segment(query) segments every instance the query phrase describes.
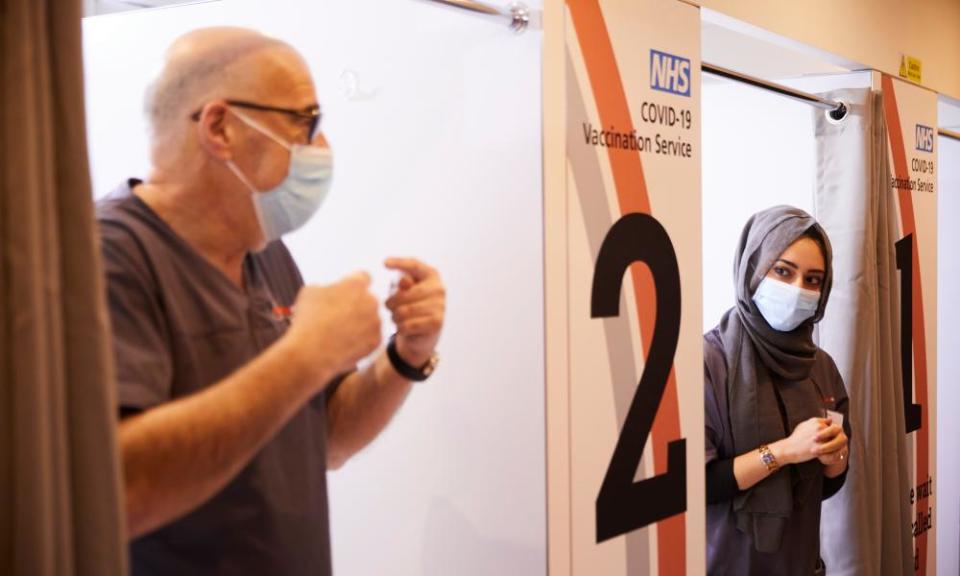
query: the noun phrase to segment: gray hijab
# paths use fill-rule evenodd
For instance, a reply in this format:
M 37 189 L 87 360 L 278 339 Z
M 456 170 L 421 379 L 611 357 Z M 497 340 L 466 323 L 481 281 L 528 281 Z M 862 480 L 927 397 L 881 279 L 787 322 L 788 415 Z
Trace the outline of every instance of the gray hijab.
M 796 425 L 811 417 L 821 415 L 822 401 L 809 377 L 818 349 L 813 340 L 813 325 L 822 318 L 832 284 L 832 251 L 826 233 L 810 215 L 799 209 L 787 206 L 777 206 L 755 214 L 747 223 L 741 235 L 734 263 L 736 303 L 722 318 L 719 330 L 728 372 L 727 384 L 730 418 L 735 454 L 741 454 L 788 436 Z M 817 240 L 824 252 L 825 270 L 820 301 L 815 315 L 790 332 L 779 332 L 769 326 L 752 300 L 752 296 L 760 282 L 785 249 L 802 236 L 810 236 Z M 738 529 L 752 536 L 757 551 L 774 552 L 779 549 L 784 529 L 795 506 L 803 505 L 810 494 L 811 480 L 822 474 L 821 464 L 817 459 L 787 467 L 737 496 L 733 502 Z

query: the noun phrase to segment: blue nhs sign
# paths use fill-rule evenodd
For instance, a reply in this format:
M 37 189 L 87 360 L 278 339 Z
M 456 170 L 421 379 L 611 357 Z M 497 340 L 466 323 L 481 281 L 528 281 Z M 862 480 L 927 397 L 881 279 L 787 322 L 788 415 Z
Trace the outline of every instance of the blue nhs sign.
M 691 93 L 691 65 L 689 59 L 650 49 L 650 84 L 653 89 L 689 97 Z
M 918 124 L 916 126 L 916 148 L 918 151 L 933 152 L 934 146 L 934 130 L 930 127 Z

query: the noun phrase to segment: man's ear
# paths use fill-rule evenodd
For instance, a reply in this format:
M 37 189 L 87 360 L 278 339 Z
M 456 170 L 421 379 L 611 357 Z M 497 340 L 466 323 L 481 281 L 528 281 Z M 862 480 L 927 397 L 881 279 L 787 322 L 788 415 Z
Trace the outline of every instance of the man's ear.
M 214 100 L 205 104 L 201 110 L 197 125 L 198 142 L 207 152 L 223 161 L 231 159 L 235 133 L 227 120 L 228 106 L 224 100 Z

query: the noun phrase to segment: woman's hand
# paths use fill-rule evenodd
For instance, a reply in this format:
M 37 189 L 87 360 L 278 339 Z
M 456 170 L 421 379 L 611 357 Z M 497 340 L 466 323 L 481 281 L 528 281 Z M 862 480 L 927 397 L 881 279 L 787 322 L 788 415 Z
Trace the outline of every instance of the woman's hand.
M 814 417 L 802 422 L 796 426 L 790 436 L 777 442 L 777 459 L 781 465 L 803 463 L 828 453 L 823 450 L 823 446 L 832 446 L 838 432 L 842 435 L 842 428 L 832 425 L 829 419 Z
M 833 424 L 829 418 L 814 417 L 798 424 L 789 436 L 768 446 L 780 467 L 809 461 L 818 458 L 825 465 L 824 474 L 831 478 L 841 475 L 846 468 L 847 446 L 847 438 L 841 426 Z M 735 457 L 733 468 L 737 486 L 741 490 L 747 490 L 769 476 L 772 472 L 762 458 L 758 448 Z
M 832 478 L 838 476 L 844 472 L 848 463 L 848 438 L 842 428 L 836 424 L 832 424 L 829 428 L 825 429 L 822 433 L 824 439 L 819 448 L 820 453 L 819 460 L 825 467 L 824 474 L 828 477 Z M 835 435 L 829 437 L 828 432 L 835 428 L 839 430 Z
M 840 463 L 845 461 L 847 453 L 848 439 L 842 428 L 836 424 L 832 424 L 821 432 L 821 443 L 817 449 L 819 460 L 825 465 L 831 465 Z

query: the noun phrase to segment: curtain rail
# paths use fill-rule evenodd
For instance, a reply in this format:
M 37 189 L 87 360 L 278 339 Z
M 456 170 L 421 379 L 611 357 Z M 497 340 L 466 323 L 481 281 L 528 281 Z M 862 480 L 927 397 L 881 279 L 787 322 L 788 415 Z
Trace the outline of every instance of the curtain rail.
M 842 120 L 847 112 L 847 106 L 841 101 L 828 99 L 715 65 L 702 62 L 701 67 L 702 72 L 742 83 L 773 92 L 797 101 L 823 109 L 835 120 Z M 528 27 L 530 20 L 530 10 L 522 3 L 514 3 L 506 10 L 475 0 L 423 0 L 493 17 L 510 19 L 510 28 L 517 32 L 522 32 Z M 939 135 L 960 141 L 960 133 L 940 128 Z
M 847 107 L 842 101 L 829 100 L 818 96 L 764 80 L 708 63 L 702 63 L 701 70 L 705 73 L 743 83 L 779 94 L 786 97 L 823 109 L 835 120 L 840 120 L 846 115 Z
M 530 23 L 531 14 L 529 9 L 524 4 L 517 2 L 512 4 L 506 9 L 501 8 L 482 2 L 474 0 L 425 0 L 427 1 L 460 9 L 488 16 L 507 19 L 510 21 L 509 27 L 514 31 L 518 33 L 525 31 Z
M 960 141 L 960 132 L 950 130 L 943 128 L 939 128 L 938 131 L 939 135 L 945 137 Z
M 835 120 L 841 120 L 847 111 L 846 105 L 841 101 L 831 100 L 797 90 L 704 62 L 701 66 L 703 72 L 746 84 L 777 93 L 795 100 L 803 102 L 828 111 Z M 960 132 L 942 128 L 938 128 L 938 135 L 960 141 Z

